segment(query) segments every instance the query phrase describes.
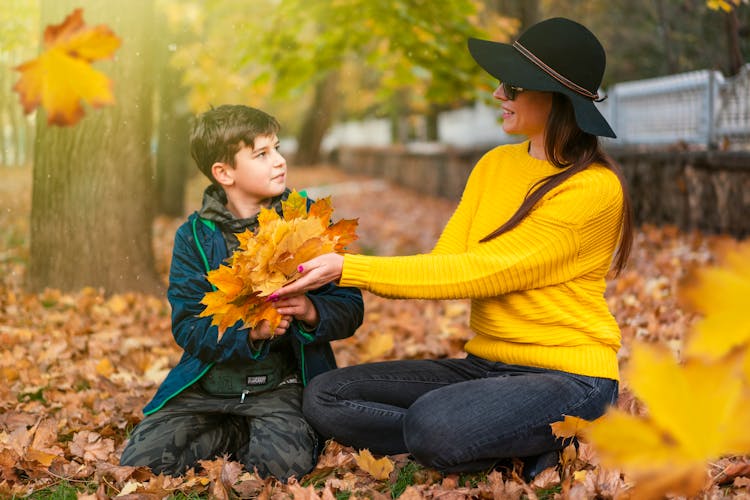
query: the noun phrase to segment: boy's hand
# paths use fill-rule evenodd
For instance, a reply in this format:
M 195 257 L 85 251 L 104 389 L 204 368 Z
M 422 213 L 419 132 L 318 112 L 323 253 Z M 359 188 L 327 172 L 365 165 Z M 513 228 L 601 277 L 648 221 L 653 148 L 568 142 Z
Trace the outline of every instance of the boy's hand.
M 319 317 L 316 308 L 306 295 L 295 295 L 297 296 L 285 297 L 274 301 L 273 305 L 279 313 L 285 317 L 290 316 L 300 321 L 306 326 L 313 330 L 319 324 Z
M 263 320 L 252 329 L 250 330 L 249 335 L 252 340 L 264 340 L 272 338 L 276 336 L 283 335 L 287 330 L 291 323 L 291 317 L 287 315 L 282 317 L 281 321 L 276 329 L 272 331 L 268 320 Z

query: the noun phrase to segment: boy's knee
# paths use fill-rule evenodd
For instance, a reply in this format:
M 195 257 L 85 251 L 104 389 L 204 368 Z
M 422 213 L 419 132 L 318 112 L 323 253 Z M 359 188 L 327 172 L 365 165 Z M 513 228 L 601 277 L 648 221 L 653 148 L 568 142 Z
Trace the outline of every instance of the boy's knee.
M 245 451 L 240 458 L 248 470 L 257 469 L 261 477 L 272 476 L 284 481 L 294 476 L 300 478 L 312 470 L 316 463 L 317 438 L 314 431 L 303 417 L 285 418 L 283 425 L 260 425 L 256 422 L 251 431 L 251 439 Z
M 184 473 L 187 468 L 186 464 L 180 462 L 179 457 L 167 450 L 159 449 L 157 447 L 149 446 L 131 440 L 123 451 L 120 460 L 120 465 L 125 466 L 144 466 L 150 468 L 154 474 L 162 474 L 175 476 Z

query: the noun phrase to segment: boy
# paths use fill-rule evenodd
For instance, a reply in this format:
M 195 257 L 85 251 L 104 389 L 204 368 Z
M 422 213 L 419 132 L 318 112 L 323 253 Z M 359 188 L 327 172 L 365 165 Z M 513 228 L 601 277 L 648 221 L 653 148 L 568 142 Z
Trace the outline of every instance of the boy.
M 172 329 L 175 340 L 185 352 L 144 409 L 145 418 L 134 430 L 121 457 L 122 465 L 147 465 L 157 474 L 179 474 L 201 461 L 226 454 L 262 476 L 272 475 L 283 481 L 295 475 L 298 479 L 314 467 L 318 450 L 316 434 L 303 417 L 301 407 L 302 388 L 313 376 L 336 367 L 329 341 L 351 336 L 363 319 L 363 305 L 360 290 L 329 286 L 273 304 L 284 319 L 274 332 L 266 320 L 249 331 L 238 322 L 217 341 L 218 331 L 209 317 L 197 317 L 204 307 L 200 302 L 206 292 L 213 290 L 205 275 L 226 260 L 239 245 L 235 234 L 256 227 L 260 207 L 272 207 L 280 211 L 281 203 L 290 193 L 286 186 L 287 163 L 278 151 L 278 121 L 260 110 L 240 105 L 223 105 L 199 116 L 191 134 L 191 153 L 200 170 L 213 182 L 204 192 L 202 208 L 176 231 L 167 295 L 172 307 Z

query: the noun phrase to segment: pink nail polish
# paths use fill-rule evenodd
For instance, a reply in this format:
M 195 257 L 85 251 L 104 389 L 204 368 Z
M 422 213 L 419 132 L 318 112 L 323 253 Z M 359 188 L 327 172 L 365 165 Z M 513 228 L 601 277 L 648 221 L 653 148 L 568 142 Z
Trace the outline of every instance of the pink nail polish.
M 303 272 L 304 270 L 303 266 L 299 265 L 298 268 L 298 272 Z
M 278 295 L 272 294 L 266 298 L 265 302 L 274 302 L 278 300 Z

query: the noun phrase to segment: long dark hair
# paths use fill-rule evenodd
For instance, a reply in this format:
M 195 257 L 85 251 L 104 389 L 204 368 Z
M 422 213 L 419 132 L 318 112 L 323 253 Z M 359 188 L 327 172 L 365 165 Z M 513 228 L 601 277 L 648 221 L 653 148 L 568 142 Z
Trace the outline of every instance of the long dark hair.
M 623 209 L 620 242 L 613 260 L 614 277 L 618 275 L 624 268 L 631 250 L 633 238 L 632 211 L 627 183 L 621 170 L 614 160 L 602 150 L 597 136 L 582 131 L 576 124 L 573 106 L 567 97 L 558 93 L 553 93 L 552 107 L 546 123 L 545 148 L 547 159 L 561 171 L 538 181 L 530 190 L 520 207 L 504 224 L 480 240 L 480 242 L 487 242 L 517 226 L 546 193 L 553 189 L 575 174 L 584 170 L 594 163 L 600 164 L 611 170 L 619 178 L 623 195 Z

